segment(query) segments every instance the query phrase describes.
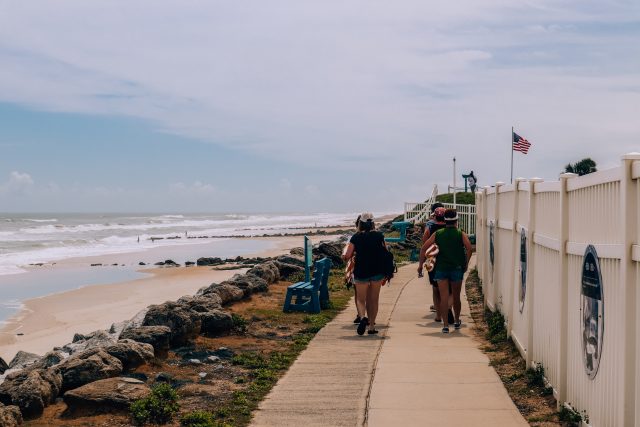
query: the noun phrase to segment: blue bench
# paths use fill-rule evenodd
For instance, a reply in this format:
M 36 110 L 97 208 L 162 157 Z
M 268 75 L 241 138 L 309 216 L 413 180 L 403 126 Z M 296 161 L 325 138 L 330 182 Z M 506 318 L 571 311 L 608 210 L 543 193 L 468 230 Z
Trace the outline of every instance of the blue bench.
M 314 269 L 312 279 L 308 282 L 300 282 L 293 284 L 288 287 L 283 308 L 283 312 L 296 311 L 304 311 L 312 313 L 319 313 L 321 309 L 321 293 L 328 305 L 328 284 L 324 279 L 326 275 L 328 281 L 329 270 L 331 266 L 331 261 L 326 258 L 314 262 Z M 295 296 L 295 303 L 291 302 Z
M 328 283 L 332 263 L 330 259 L 324 257 L 324 269 L 319 291 L 320 306 L 323 310 L 329 308 L 330 303 L 330 299 Z
M 407 230 L 412 224 L 411 222 L 403 221 L 399 221 L 397 222 L 393 222 L 392 224 L 393 228 L 394 228 L 400 231 L 400 236 L 398 237 L 393 237 L 385 238 L 386 243 L 387 242 L 404 242 L 406 239 L 406 234 Z

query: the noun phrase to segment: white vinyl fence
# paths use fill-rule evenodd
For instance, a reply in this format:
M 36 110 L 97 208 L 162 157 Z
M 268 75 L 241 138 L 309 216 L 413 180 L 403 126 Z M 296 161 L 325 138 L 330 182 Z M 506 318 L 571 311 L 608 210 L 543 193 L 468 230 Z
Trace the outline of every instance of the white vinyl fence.
M 504 315 L 508 332 L 529 366 L 541 364 L 560 404 L 567 403 L 576 410 L 585 413 L 591 426 L 640 426 L 640 293 L 636 290 L 640 282 L 640 152 L 623 155 L 620 167 L 579 177 L 573 174 L 562 174 L 559 181 L 545 182 L 539 179 L 518 179 L 511 185 L 500 183 L 476 193 L 478 267 L 487 307 Z

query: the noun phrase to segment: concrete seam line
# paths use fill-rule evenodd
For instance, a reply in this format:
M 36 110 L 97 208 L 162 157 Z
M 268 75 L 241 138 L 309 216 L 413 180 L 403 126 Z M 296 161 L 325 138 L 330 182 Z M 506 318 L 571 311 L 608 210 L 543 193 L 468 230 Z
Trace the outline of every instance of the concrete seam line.
M 371 374 L 368 387 L 365 404 L 365 412 L 363 421 L 362 426 L 367 427 L 368 425 L 368 417 L 370 402 L 371 393 L 376 371 L 378 360 L 387 335 L 389 322 L 397 306 L 399 300 L 407 285 L 415 279 L 415 277 L 410 279 L 404 283 L 394 302 L 391 310 L 387 318 L 387 327 L 381 335 L 382 338 L 375 357 Z

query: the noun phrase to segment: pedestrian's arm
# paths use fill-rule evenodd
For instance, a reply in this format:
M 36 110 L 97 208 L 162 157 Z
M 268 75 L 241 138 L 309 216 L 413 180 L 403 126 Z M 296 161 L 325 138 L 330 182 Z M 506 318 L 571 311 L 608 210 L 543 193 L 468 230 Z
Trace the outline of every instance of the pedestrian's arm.
M 431 234 L 429 228 L 430 227 L 425 227 L 425 231 L 422 237 L 422 243 L 424 243 L 430 238 Z
M 342 259 L 345 261 L 347 261 L 352 258 L 355 248 L 353 244 L 353 243 L 350 242 L 345 248 L 342 255 Z
M 466 261 L 465 266 L 465 271 L 467 270 L 471 256 L 472 252 L 472 246 L 468 237 L 466 233 L 463 232 L 462 235 L 463 244 L 465 248 Z

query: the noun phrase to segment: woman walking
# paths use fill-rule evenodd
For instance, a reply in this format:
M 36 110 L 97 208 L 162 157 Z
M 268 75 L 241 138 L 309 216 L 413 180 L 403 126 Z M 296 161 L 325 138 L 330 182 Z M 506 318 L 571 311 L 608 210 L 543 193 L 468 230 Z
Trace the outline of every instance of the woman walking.
M 354 279 L 355 257 L 353 256 L 346 262 L 345 273 L 345 282 L 347 289 L 353 286 L 354 290 L 354 295 L 357 302 L 357 289 L 354 285 Z M 360 311 L 360 307 L 356 304 L 357 315 L 353 323 L 355 324 L 359 324 L 361 320 L 365 315 L 365 313 Z M 359 214 L 355 222 L 356 233 L 360 232 L 359 228 L 361 216 Z M 343 258 L 346 253 L 348 247 L 348 243 L 343 250 Z
M 440 295 L 440 313 L 446 313 L 448 308 L 449 287 L 453 295 L 454 325 L 456 330 L 461 328 L 460 314 L 461 308 L 461 292 L 463 275 L 467 268 L 472 248 L 468 236 L 457 227 L 458 216 L 454 209 L 446 209 L 444 216 L 446 226 L 432 234 L 421 249 L 418 272 L 421 274 L 425 259 L 426 250 L 433 244 L 437 244 L 439 251 L 436 260 L 434 277 L 437 282 Z M 442 333 L 449 333 L 449 320 L 446 316 L 442 316 L 443 324 Z
M 386 279 L 381 261 L 383 252 L 386 248 L 383 234 L 375 230 L 375 224 L 371 213 L 364 213 L 360 215 L 359 232 L 353 235 L 343 255 L 343 259 L 348 262 L 355 255 L 354 278 L 354 283 L 356 290 L 356 302 L 358 313 L 361 317 L 357 330 L 358 335 L 363 335 L 368 326 L 368 334 L 376 334 L 375 323 L 377 316 L 380 290 Z

